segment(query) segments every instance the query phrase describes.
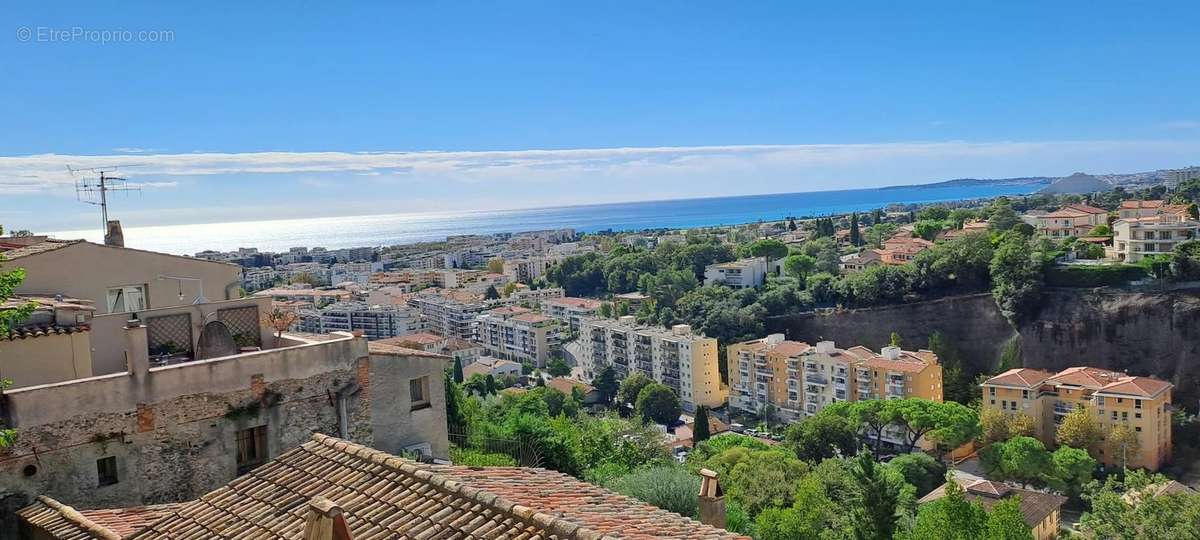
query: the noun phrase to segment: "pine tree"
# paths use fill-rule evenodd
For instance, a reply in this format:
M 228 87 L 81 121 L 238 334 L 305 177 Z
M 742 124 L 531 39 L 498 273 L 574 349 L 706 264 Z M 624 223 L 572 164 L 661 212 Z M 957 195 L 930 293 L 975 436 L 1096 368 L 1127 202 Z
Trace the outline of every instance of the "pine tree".
M 789 218 L 788 221 L 788 227 L 789 231 L 796 231 L 798 227 L 794 219 L 795 218 Z
M 872 225 L 877 225 L 882 223 L 883 218 L 883 214 L 882 210 L 877 208 L 873 210 L 872 215 Z
M 464 375 L 462 363 L 460 358 L 456 357 L 453 368 L 453 379 L 455 383 L 460 384 L 464 381 Z
M 851 244 L 855 246 L 861 245 L 861 233 L 857 213 L 852 213 L 850 221 L 850 229 L 849 236 Z
M 697 408 L 694 421 L 693 436 L 693 445 L 709 439 L 711 435 L 710 432 L 709 420 L 707 407 L 702 405 Z

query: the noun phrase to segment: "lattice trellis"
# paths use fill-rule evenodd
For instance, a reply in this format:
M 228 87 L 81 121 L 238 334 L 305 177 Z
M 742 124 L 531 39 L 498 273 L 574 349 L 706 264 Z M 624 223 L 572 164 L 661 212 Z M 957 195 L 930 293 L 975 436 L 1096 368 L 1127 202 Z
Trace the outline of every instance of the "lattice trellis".
M 261 346 L 261 334 L 258 310 L 256 306 L 243 307 L 218 310 L 218 320 L 225 324 L 239 346 Z
M 149 348 L 152 354 L 160 354 L 180 352 L 192 352 L 193 347 L 191 317 L 187 312 L 182 314 L 168 315 L 147 318 L 146 322 Z

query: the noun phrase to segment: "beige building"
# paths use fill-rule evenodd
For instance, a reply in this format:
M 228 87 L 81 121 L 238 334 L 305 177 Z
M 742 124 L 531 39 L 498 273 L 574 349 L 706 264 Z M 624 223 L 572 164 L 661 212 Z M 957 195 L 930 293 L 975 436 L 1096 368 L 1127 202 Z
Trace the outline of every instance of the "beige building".
M 91 301 L 60 297 L 55 298 L 17 296 L 0 305 L 0 311 L 30 304 L 35 308 L 28 318 L 19 322 L 5 334 L 0 334 L 0 380 L 8 380 L 17 388 L 88 377 L 94 375 L 90 335 L 92 317 L 95 309 Z
M 238 298 L 241 284 L 241 269 L 238 265 L 109 245 L 96 244 L 80 240 L 70 241 L 47 240 L 42 242 L 2 252 L 6 261 L 0 261 L 0 271 L 20 267 L 26 269 L 26 278 L 16 291 L 20 294 L 52 297 L 59 294 L 94 301 L 97 315 L 129 312 Z
M 582 322 L 578 342 L 582 353 L 578 359 L 586 380 L 592 380 L 603 368 L 611 366 L 620 380 L 636 371 L 672 388 L 680 399 L 685 410 L 694 411 L 696 406 L 719 407 L 728 399 L 728 390 L 721 382 L 716 339 L 694 334 L 689 325 L 677 325 L 668 330 L 653 326 L 638 325 L 634 317 L 626 316 L 619 319 L 587 319 Z
M 1017 488 L 1003 483 L 956 475 L 954 481 L 962 488 L 964 497 L 971 502 L 980 504 L 989 512 L 997 503 L 1019 497 L 1019 508 L 1026 526 L 1030 528 L 1033 538 L 1037 540 L 1052 540 L 1059 537 L 1059 527 L 1061 508 L 1068 498 L 1055 494 Z M 946 497 L 946 485 L 943 484 L 920 499 L 918 504 L 924 504 Z
M 783 334 L 773 334 L 761 339 L 733 344 L 727 347 L 730 388 L 730 408 L 758 414 L 767 405 L 773 406 L 784 420 L 793 421 L 815 414 L 831 403 L 875 399 L 896 399 L 914 397 L 941 402 L 943 398 L 942 371 L 937 356 L 928 350 L 904 351 L 896 347 L 886 347 L 878 354 L 862 346 L 839 350 L 832 341 L 818 342 L 815 346 L 802 342 L 785 340 Z
M 1120 210 L 1121 217 L 1111 225 L 1114 233 L 1112 245 L 1106 254 L 1109 258 L 1132 263 L 1136 262 L 1149 255 L 1170 254 L 1179 243 L 1196 238 L 1200 227 L 1200 222 L 1192 219 L 1188 215 L 1185 207 L 1177 205 L 1165 205 L 1160 201 L 1124 201 Z
M 1058 210 L 1037 216 L 1035 228 L 1039 234 L 1055 238 L 1078 237 L 1088 236 L 1091 230 L 1099 225 L 1107 224 L 1108 211 L 1080 203 L 1066 205 Z
M 16 443 L 0 461 L 0 484 L 9 500 L 31 501 L 38 494 L 86 507 L 167 503 L 194 498 L 300 444 L 314 432 L 334 434 L 396 452 L 411 451 L 447 459 L 448 451 L 442 378 L 446 357 L 396 347 L 369 348 L 366 339 L 348 334 L 318 335 L 283 334 L 254 351 L 161 365 L 151 360 L 149 327 L 132 320 L 121 332 L 130 366 L 123 372 L 8 390 L 5 394 L 6 422 L 19 433 Z
M 521 307 L 510 306 L 487 311 L 477 317 L 477 334 L 474 341 L 482 345 L 486 354 L 503 359 L 530 363 L 538 367 L 544 367 L 550 359 L 552 354 L 561 348 L 559 325 L 556 320 Z
M 1026 368 L 1012 369 L 982 382 L 983 406 L 1009 415 L 1024 414 L 1034 421 L 1035 436 L 1048 445 L 1054 445 L 1057 426 L 1065 416 L 1077 407 L 1087 406 L 1105 430 L 1120 426 L 1132 427 L 1139 440 L 1139 451 L 1123 456 L 1100 450 L 1098 459 L 1105 464 L 1120 466 L 1125 459 L 1129 466 L 1156 470 L 1170 460 L 1172 447 L 1171 404 L 1172 384 L 1155 378 L 1130 376 L 1123 373 L 1088 367 L 1072 367 L 1056 373 Z

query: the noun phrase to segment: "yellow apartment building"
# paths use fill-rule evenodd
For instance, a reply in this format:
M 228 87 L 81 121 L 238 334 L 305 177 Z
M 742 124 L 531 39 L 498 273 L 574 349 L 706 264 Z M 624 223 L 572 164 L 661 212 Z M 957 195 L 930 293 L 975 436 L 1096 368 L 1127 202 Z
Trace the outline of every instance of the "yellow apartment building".
M 942 402 L 942 369 L 935 354 L 928 350 L 904 351 L 897 347 L 885 347 L 878 353 L 861 346 L 839 350 L 832 341 L 822 341 L 813 346 L 803 342 L 785 340 L 783 334 L 773 334 L 761 339 L 732 344 L 727 347 L 731 408 L 756 413 L 769 404 L 777 410 L 781 419 L 792 421 L 815 414 L 831 403 L 872 399 L 895 399 L 916 397 Z
M 1171 402 L 1172 384 L 1155 378 L 1134 376 L 1092 367 L 1072 367 L 1056 373 L 1028 368 L 1015 368 L 982 382 L 983 406 L 1009 414 L 1024 414 L 1033 418 L 1036 437 L 1048 445 L 1054 445 L 1057 425 L 1076 407 L 1085 406 L 1096 415 L 1101 426 L 1106 430 L 1122 425 L 1132 427 L 1138 438 L 1140 448 L 1123 456 L 1100 449 L 1098 459 L 1108 465 L 1121 466 L 1124 459 L 1129 467 L 1156 470 L 1170 460 L 1172 447 Z

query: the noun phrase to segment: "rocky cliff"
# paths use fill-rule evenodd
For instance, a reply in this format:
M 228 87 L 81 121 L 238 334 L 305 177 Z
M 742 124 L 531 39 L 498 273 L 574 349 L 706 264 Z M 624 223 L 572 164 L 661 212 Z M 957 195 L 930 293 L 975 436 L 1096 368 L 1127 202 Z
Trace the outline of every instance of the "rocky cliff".
M 899 333 L 906 347 L 923 347 L 934 330 L 940 332 L 959 346 L 972 372 L 992 370 L 997 364 L 1004 345 L 1015 336 L 1019 336 L 1024 366 L 1056 370 L 1075 365 L 1088 365 L 1160 377 L 1176 384 L 1175 402 L 1195 412 L 1200 401 L 1200 368 L 1196 366 L 1200 350 L 1200 290 L 1150 294 L 1083 290 L 1050 290 L 1043 295 L 1041 310 L 1036 317 L 1016 328 L 1003 318 L 989 294 L 969 295 L 895 306 L 778 317 L 768 320 L 769 331 L 786 333 L 789 338 L 813 342 L 829 338 L 844 346 L 862 344 L 877 349 L 886 344 L 892 331 Z

